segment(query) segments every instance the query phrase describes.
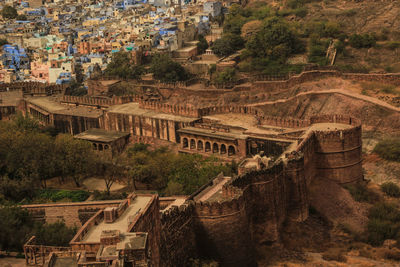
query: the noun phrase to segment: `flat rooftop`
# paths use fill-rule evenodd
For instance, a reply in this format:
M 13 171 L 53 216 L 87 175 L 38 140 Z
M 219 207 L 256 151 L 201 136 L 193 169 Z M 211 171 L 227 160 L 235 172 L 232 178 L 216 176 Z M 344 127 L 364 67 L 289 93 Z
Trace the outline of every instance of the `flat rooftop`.
M 84 140 L 102 142 L 107 143 L 112 142 L 127 136 L 131 133 L 113 131 L 109 131 L 102 129 L 93 128 L 78 134 L 73 137 Z
M 60 103 L 57 98 L 49 96 L 51 97 L 30 97 L 26 99 L 28 102 L 33 104 L 50 113 L 64 115 L 68 115 L 85 117 L 96 118 L 100 117 L 104 112 L 101 110 L 91 108 L 82 106 L 75 106 L 63 104 Z
M 192 122 L 197 120 L 197 118 L 187 117 L 178 115 L 163 113 L 148 109 L 144 109 L 139 107 L 139 103 L 132 102 L 130 103 L 122 104 L 118 105 L 114 105 L 108 108 L 107 111 L 111 113 L 115 113 L 131 115 L 140 116 L 159 119 L 175 121 L 184 122 Z
M 82 238 L 81 242 L 94 243 L 100 243 L 100 237 L 103 231 L 108 230 L 120 230 L 122 233 L 127 231 L 130 224 L 134 219 L 147 205 L 151 200 L 153 196 L 144 196 L 138 195 L 131 203 L 127 208 L 123 214 L 119 217 L 112 223 L 105 223 L 104 219 L 98 225 L 92 226 L 83 238 Z
M 316 123 L 311 125 L 310 130 L 317 131 L 324 131 L 341 130 L 348 129 L 354 127 L 354 125 L 345 124 L 339 123 Z
M 225 140 L 233 141 L 237 139 L 245 139 L 249 136 L 248 135 L 240 134 L 242 133 L 216 131 L 211 129 L 204 128 L 190 127 L 184 127 L 186 128 L 179 129 L 178 132 L 180 133 L 184 133 L 202 136 L 211 137 L 212 137 Z
M 257 120 L 255 116 L 250 114 L 228 113 L 221 113 L 223 114 L 218 114 L 206 116 L 203 117 L 203 119 L 207 119 L 216 123 L 224 125 L 239 127 L 246 129 L 243 133 L 248 134 L 254 133 L 255 134 L 280 134 L 285 131 L 292 130 L 291 128 L 287 128 L 271 126 L 267 125 L 259 125 L 263 127 L 258 127 Z

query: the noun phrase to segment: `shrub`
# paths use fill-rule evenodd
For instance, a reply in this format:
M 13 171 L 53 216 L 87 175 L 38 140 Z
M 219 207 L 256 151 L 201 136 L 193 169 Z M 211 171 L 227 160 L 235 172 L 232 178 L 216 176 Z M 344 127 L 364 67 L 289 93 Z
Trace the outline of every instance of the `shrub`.
M 376 38 L 374 34 L 371 34 L 365 33 L 360 35 L 358 34 L 352 34 L 354 35 L 350 36 L 349 43 L 352 47 L 357 48 L 368 48 L 372 47 L 376 45 Z
M 109 200 L 124 199 L 127 197 L 127 193 L 126 192 L 118 193 L 113 193 L 107 194 L 107 192 L 105 191 L 100 191 L 96 190 L 93 192 L 93 196 L 94 200 Z
M 400 220 L 400 211 L 394 203 L 379 202 L 372 207 L 369 212 L 369 221 L 367 227 L 367 242 L 374 246 L 381 246 L 386 239 L 392 239 L 396 238 L 399 234 L 400 226 L 399 222 Z
M 69 190 L 54 190 L 46 189 L 40 191 L 38 197 L 42 199 L 47 199 L 52 201 L 55 202 L 62 200 L 69 200 L 73 202 L 79 202 L 84 201 L 89 197 L 90 193 L 86 191 L 80 190 L 73 191 Z
M 392 182 L 385 182 L 380 186 L 382 191 L 387 195 L 391 197 L 400 197 L 400 187 L 396 184 Z
M 385 139 L 379 142 L 375 147 L 373 151 L 374 152 L 384 159 L 392 161 L 400 162 L 400 138 L 393 138 L 389 139 Z
M 348 190 L 351 195 L 352 195 L 353 199 L 359 202 L 366 202 L 371 203 L 375 202 L 379 200 L 379 195 L 373 191 L 368 188 L 365 184 L 357 183 L 359 184 L 349 185 L 345 185 L 344 188 Z

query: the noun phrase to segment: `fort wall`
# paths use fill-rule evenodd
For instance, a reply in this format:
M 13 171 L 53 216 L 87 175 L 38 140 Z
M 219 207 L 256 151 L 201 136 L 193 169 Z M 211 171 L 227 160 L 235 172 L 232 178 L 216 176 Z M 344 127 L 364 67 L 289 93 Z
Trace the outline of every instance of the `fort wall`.
M 161 214 L 161 234 L 160 253 L 161 261 L 164 266 L 171 266 L 184 267 L 189 265 L 188 260 L 197 256 L 196 239 L 194 228 L 194 203 L 188 203 L 190 204 L 179 206 L 180 207 L 174 206 L 168 210 Z
M 128 227 L 128 232 L 148 232 L 148 240 L 149 246 L 151 250 L 151 254 L 152 266 L 156 267 L 160 266 L 160 253 L 159 249 L 160 243 L 160 236 L 161 230 L 159 206 L 158 195 L 151 195 L 152 199 L 143 210 L 141 210 L 137 217 L 134 219 Z
M 35 220 L 44 222 L 49 223 L 54 223 L 58 221 L 64 221 L 66 225 L 71 227 L 74 226 L 81 227 L 90 218 L 98 211 L 103 209 L 107 207 L 117 207 L 123 200 L 112 200 L 108 201 L 99 201 L 64 203 L 38 204 L 24 205 L 20 207 L 27 209 L 33 216 Z
M 252 254 L 251 243 L 251 236 L 246 213 L 246 205 L 243 195 L 239 195 L 231 200 L 224 202 L 195 202 L 195 213 L 196 223 L 195 227 L 197 248 L 201 256 L 214 258 L 221 262 L 223 266 L 248 266 L 253 264 L 254 258 Z
M 47 95 L 60 94 L 64 92 L 65 90 L 65 85 L 47 84 L 39 82 L 15 82 L 13 83 L 8 83 L 0 84 L 0 92 L 3 91 L 7 91 L 22 90 L 24 94 L 29 95 L 33 95 L 37 96 L 42 95 Z

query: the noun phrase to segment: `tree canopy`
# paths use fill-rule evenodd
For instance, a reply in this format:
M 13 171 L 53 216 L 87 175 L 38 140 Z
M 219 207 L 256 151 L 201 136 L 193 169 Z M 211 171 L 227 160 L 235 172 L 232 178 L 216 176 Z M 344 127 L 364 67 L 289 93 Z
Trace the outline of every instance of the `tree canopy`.
M 116 77 L 123 79 L 138 79 L 144 72 L 143 66 L 133 64 L 132 55 L 128 52 L 119 51 L 113 54 L 111 62 L 107 66 L 105 72 L 105 76 Z
M 163 82 L 170 82 L 183 81 L 189 79 L 189 73 L 183 68 L 181 64 L 172 60 L 168 55 L 162 54 L 155 54 L 152 58 L 150 70 L 153 74 L 154 78 Z
M 1 11 L 1 14 L 3 18 L 8 19 L 13 19 L 17 18 L 18 14 L 16 9 L 14 7 L 7 5 L 6 6 L 5 5 Z

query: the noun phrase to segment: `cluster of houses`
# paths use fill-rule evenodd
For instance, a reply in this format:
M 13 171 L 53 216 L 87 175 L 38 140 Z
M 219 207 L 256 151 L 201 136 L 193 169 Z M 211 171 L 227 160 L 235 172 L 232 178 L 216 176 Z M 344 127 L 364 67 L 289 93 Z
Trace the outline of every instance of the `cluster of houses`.
M 225 12 L 232 2 L 219 2 L 215 0 L 209 0 L 205 2 L 197 0 L 121 0 L 108 1 L 34 0 L 16 1 L 6 0 L 0 4 L 1 8 L 7 5 L 15 8 L 20 16 L 16 19 L 10 19 L 2 18 L 0 25 L 0 43 L 6 43 L 0 47 L 0 82 L 7 83 L 18 81 L 36 81 L 53 84 L 61 84 L 71 82 L 75 77 L 75 70 L 78 64 L 80 70 L 87 79 L 99 67 L 104 70 L 115 52 L 124 51 L 132 53 L 133 58 L 138 58 L 160 52 L 167 53 L 181 61 L 192 60 L 198 53 L 196 44 L 198 34 L 208 35 L 211 42 L 221 30 L 214 21 Z

